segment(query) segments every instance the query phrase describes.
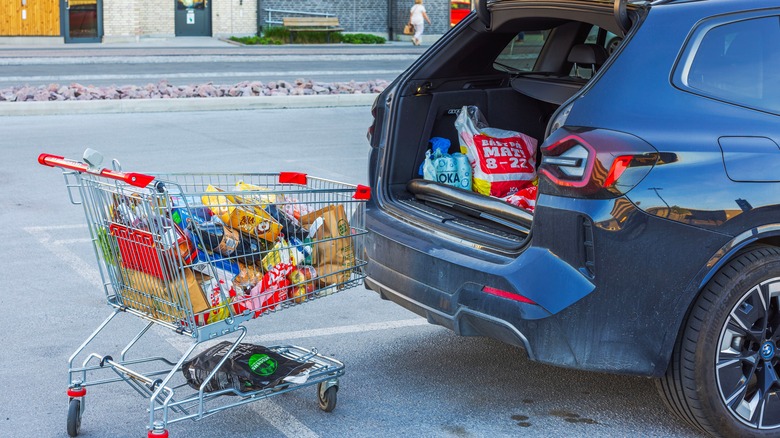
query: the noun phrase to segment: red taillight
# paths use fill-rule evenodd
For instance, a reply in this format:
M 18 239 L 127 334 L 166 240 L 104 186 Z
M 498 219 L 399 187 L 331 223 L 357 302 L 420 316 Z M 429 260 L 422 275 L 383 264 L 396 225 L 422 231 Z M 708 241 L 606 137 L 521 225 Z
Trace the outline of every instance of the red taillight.
M 659 154 L 652 146 L 637 137 L 620 132 L 595 129 L 591 130 L 581 129 L 570 130 L 563 128 L 553 133 L 541 148 L 542 156 L 539 172 L 541 176 L 541 189 L 543 193 L 574 197 L 609 198 L 616 197 L 628 192 L 645 177 L 658 160 Z
M 502 290 L 487 286 L 482 287 L 483 292 L 493 295 L 529 304 L 538 305 L 537 303 L 530 299 L 524 296 L 514 293 L 507 291 Z
M 611 166 L 606 179 L 603 185 L 605 187 L 610 187 L 620 178 L 623 173 L 628 167 L 630 163 L 633 159 L 633 156 L 620 156 L 615 158 Z

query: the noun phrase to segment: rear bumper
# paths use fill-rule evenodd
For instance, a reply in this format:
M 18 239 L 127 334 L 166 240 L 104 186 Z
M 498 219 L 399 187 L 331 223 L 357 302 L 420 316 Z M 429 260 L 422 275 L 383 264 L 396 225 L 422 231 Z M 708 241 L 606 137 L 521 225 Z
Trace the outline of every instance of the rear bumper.
M 463 336 L 485 336 L 524 348 L 532 360 L 564 367 L 651 376 L 664 374 L 678 328 L 696 291 L 690 281 L 707 260 L 727 240 L 725 236 L 647 215 L 625 200 L 592 201 L 542 196 L 536 207 L 532 245 L 516 257 L 499 256 L 434 233 L 372 207 L 367 210 L 368 236 L 366 250 L 368 260 L 366 285 L 388 299 L 426 318 L 429 322 L 446 327 Z M 516 293 L 537 303 L 531 304 L 488 294 L 481 289 L 485 286 Z M 624 216 L 616 220 L 611 214 L 619 211 Z M 584 232 L 583 224 L 590 224 L 591 233 Z
M 451 315 L 418 302 L 399 292 L 370 278 L 366 278 L 366 287 L 379 293 L 382 298 L 392 301 L 413 312 L 426 318 L 429 323 L 439 325 L 449 329 L 462 336 L 488 336 L 522 348 L 527 352 L 529 359 L 533 360 L 534 356 L 527 339 L 517 328 L 506 321 L 466 307 L 458 307 L 455 313 Z

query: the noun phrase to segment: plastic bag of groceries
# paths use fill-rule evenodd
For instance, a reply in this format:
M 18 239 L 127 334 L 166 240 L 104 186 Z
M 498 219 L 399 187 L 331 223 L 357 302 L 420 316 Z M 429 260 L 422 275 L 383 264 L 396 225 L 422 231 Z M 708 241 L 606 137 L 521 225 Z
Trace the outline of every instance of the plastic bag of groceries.
M 538 186 L 535 181 L 534 183 L 512 194 L 501 199 L 510 204 L 524 209 L 533 212 L 535 208 L 538 190 Z
M 251 392 L 275 386 L 285 381 L 290 381 L 294 383 L 303 383 L 308 376 L 308 370 L 314 364 L 296 361 L 285 357 L 263 346 L 241 343 L 228 358 L 215 375 L 205 386 L 204 391 L 208 393 L 228 389 L 234 389 L 240 392 Z M 229 341 L 224 341 L 205 350 L 182 365 L 182 372 L 189 386 L 195 389 L 199 389 L 203 382 L 229 350 L 233 343 Z
M 472 184 L 472 169 L 467 157 L 461 153 L 448 154 L 451 143 L 449 140 L 441 137 L 432 137 L 429 142 L 431 146 L 426 152 L 425 158 L 419 169 L 419 174 L 427 180 L 433 181 L 467 190 L 471 190 Z
M 473 191 L 485 195 L 503 198 L 528 186 L 536 178 L 536 156 L 537 140 L 520 132 L 489 127 L 477 106 L 463 106 L 454 124 L 458 131 L 461 151 L 468 156 L 473 170 Z

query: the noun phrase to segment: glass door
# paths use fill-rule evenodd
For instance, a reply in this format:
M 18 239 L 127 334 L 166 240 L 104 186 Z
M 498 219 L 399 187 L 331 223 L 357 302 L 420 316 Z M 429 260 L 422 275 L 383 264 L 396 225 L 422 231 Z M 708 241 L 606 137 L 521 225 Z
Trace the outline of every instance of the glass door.
M 175 0 L 175 36 L 211 36 L 211 8 L 209 0 Z
M 66 43 L 87 42 L 100 42 L 102 38 L 102 0 L 61 0 L 61 14 L 62 32 Z

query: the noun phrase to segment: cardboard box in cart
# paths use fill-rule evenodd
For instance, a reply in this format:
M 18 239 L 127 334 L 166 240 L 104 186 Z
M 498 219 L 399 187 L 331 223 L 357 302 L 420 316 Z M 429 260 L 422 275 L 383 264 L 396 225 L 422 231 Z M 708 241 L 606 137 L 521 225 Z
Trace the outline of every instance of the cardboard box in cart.
M 192 304 L 192 312 L 197 314 L 206 311 L 211 307 L 207 297 L 207 291 L 203 290 L 204 285 L 209 285 L 211 277 L 199 272 L 187 268 L 183 269 L 183 278 L 176 281 L 165 281 L 153 275 L 127 268 L 120 268 L 121 281 L 124 291 L 122 290 L 123 304 L 130 308 L 149 314 L 154 317 L 167 322 L 174 322 L 186 320 L 187 312 L 182 308 L 175 306 L 174 303 L 185 303 L 185 294 L 187 294 Z

